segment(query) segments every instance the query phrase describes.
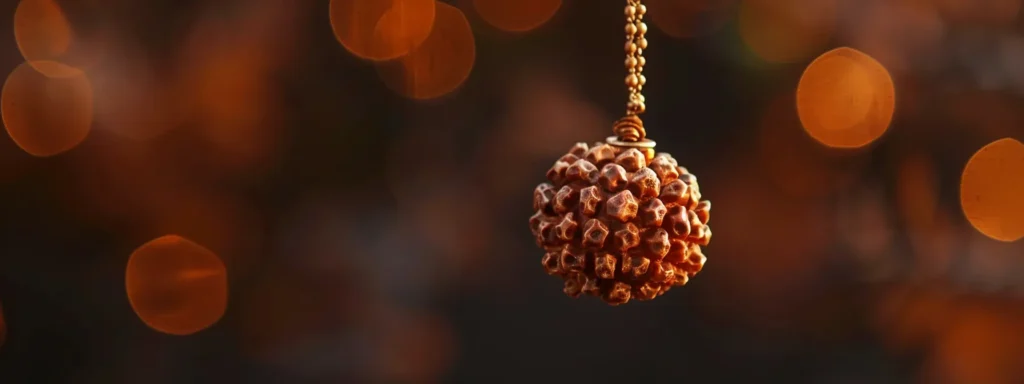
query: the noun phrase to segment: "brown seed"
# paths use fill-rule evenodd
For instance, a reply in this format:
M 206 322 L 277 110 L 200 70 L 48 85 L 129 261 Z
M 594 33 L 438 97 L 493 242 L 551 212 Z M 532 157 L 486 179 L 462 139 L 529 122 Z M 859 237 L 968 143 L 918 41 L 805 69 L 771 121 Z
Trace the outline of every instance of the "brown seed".
M 685 285 L 702 268 L 706 259 L 700 247 L 710 242 L 710 202 L 702 201 L 696 178 L 667 154 L 633 148 L 615 147 L 599 142 L 592 145 L 577 143 L 549 171 L 551 182 L 538 185 L 533 192 L 534 215 L 529 219 L 529 228 L 545 252 L 540 260 L 545 272 L 564 279 L 564 293 L 574 298 L 582 294 L 597 296 L 612 306 L 635 300 L 649 300 L 663 294 L 673 286 Z

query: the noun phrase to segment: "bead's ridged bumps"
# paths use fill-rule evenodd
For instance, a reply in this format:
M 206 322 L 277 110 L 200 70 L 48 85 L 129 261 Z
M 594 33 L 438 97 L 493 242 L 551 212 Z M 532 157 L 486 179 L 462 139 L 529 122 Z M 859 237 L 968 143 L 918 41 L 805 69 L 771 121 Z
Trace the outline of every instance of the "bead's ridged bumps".
M 677 169 L 678 165 L 675 160 L 666 154 L 662 153 L 655 157 L 652 161 L 649 167 L 653 172 L 655 172 L 660 180 L 667 182 L 677 179 L 680 175 Z
M 598 170 L 596 166 L 590 162 L 584 159 L 579 159 L 572 163 L 566 171 L 565 174 L 565 178 L 567 182 L 581 181 L 594 182 L 597 178 L 598 174 Z
M 585 155 L 585 159 L 596 165 L 601 166 L 615 159 L 616 153 L 616 148 L 607 144 L 601 144 L 590 149 Z
M 624 223 L 628 222 L 634 219 L 638 210 L 638 203 L 636 199 L 629 190 L 624 190 L 609 198 L 606 204 L 606 214 L 610 217 Z
M 609 163 L 602 168 L 599 178 L 600 185 L 605 191 L 612 192 L 617 192 L 626 186 L 628 174 L 625 168 L 618 164 Z
M 651 198 L 658 197 L 661 187 L 661 183 L 656 173 L 649 168 L 645 168 L 635 172 L 629 182 L 629 189 L 635 197 L 642 200 Z
M 594 216 L 598 211 L 599 205 L 602 201 L 602 194 L 598 186 L 592 185 L 581 190 L 579 201 L 581 214 L 588 217 Z
M 667 207 L 663 204 L 661 200 L 657 198 L 651 198 L 640 207 L 639 213 L 641 225 L 648 228 L 654 228 L 659 227 L 662 225 L 664 218 L 668 211 Z
M 615 162 L 629 172 L 635 172 L 647 166 L 645 157 L 640 151 L 634 148 L 629 149 L 624 151 L 616 157 Z
M 607 238 L 609 234 L 609 228 L 603 223 L 596 219 L 590 219 L 585 224 L 583 230 L 582 243 L 584 247 L 597 250 L 603 249 Z
M 648 161 L 643 152 L 632 148 L 622 148 L 600 143 L 589 146 L 585 143 L 577 143 L 551 167 L 547 174 L 548 182 L 537 185 L 532 196 L 534 213 L 529 219 L 529 227 L 538 245 L 545 249 L 540 263 L 545 272 L 564 279 L 563 292 L 570 297 L 584 295 L 595 296 L 612 305 L 620 305 L 632 300 L 650 300 L 665 293 L 673 286 L 683 286 L 703 268 L 706 259 L 701 248 L 710 242 L 711 232 L 709 225 L 711 203 L 702 199 L 697 179 L 668 154 L 661 152 Z

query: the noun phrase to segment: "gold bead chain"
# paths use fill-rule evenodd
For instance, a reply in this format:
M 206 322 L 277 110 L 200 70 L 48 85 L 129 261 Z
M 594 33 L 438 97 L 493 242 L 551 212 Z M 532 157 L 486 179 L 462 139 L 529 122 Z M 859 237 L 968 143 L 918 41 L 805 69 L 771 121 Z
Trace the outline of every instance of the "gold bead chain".
M 624 10 L 626 20 L 625 31 L 626 36 L 625 51 L 626 56 L 625 63 L 627 74 L 625 81 L 629 94 L 626 115 L 631 116 L 642 114 L 646 111 L 645 99 L 641 92 L 646 81 L 645 77 L 642 72 L 646 61 L 643 54 L 648 44 L 645 37 L 648 27 L 642 20 L 647 10 L 640 0 L 627 0 L 627 4 Z

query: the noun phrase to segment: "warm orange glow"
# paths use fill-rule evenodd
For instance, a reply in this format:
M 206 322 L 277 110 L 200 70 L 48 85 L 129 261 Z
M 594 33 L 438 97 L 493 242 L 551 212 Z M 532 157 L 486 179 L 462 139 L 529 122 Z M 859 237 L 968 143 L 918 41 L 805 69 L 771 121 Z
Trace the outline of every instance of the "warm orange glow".
M 39 71 L 49 76 L 59 77 L 74 76 L 77 72 L 71 67 L 51 64 L 67 52 L 73 40 L 73 34 L 70 26 L 59 4 L 53 0 L 21 0 L 14 14 L 14 36 L 19 49 L 24 59 Z
M 434 29 L 421 46 L 408 55 L 393 63 L 383 63 L 378 66 L 378 73 L 388 87 L 405 96 L 416 99 L 430 99 L 442 96 L 453 91 L 467 79 L 475 63 L 475 42 L 473 32 L 464 14 L 458 8 L 442 3 L 437 3 Z
M 939 205 L 938 196 L 938 184 L 933 165 L 928 157 L 919 154 L 907 157 L 899 164 L 897 178 L 897 204 L 902 217 L 908 226 L 915 230 L 930 230 L 934 224 L 937 209 Z
M 791 197 L 809 198 L 826 196 L 856 180 L 849 168 L 861 167 L 861 162 L 845 161 L 854 159 L 840 157 L 819 145 L 802 131 L 795 107 L 792 105 L 793 93 L 787 93 L 777 97 L 768 105 L 760 122 L 758 137 L 758 162 L 770 176 L 769 181 L 782 192 Z
M 955 126 L 967 129 L 977 137 L 988 138 L 1010 137 L 1020 132 L 1019 128 L 1024 122 L 1016 97 L 1003 92 L 993 91 L 986 91 L 974 89 L 948 94 L 938 106 Z
M 775 63 L 790 63 L 805 59 L 820 49 L 829 41 L 836 27 L 838 5 L 836 0 L 746 0 L 740 5 L 739 20 L 739 31 L 742 39 L 753 53 L 763 60 Z
M 89 80 L 80 70 L 76 76 L 53 78 L 48 77 L 36 71 L 27 63 L 23 63 L 8 76 L 0 96 L 0 109 L 7 132 L 17 145 L 31 155 L 42 157 L 55 155 L 71 149 L 80 144 L 87 136 L 91 127 L 93 116 L 93 90 Z M 47 61 L 47 65 L 62 66 L 62 64 Z
M 280 133 L 277 124 L 277 104 L 273 98 L 271 78 L 275 63 L 268 47 L 260 45 L 258 41 L 238 41 L 233 40 L 208 47 L 186 64 L 183 78 L 178 82 L 184 89 L 185 108 L 197 124 L 198 133 L 217 147 L 223 165 L 233 169 L 243 169 L 269 159 L 279 141 Z
M 945 17 L 951 22 L 984 24 L 991 25 L 1003 25 L 1011 23 L 1017 19 L 1021 8 L 1021 0 L 933 0 Z
M 188 335 L 202 330 L 216 323 L 224 315 L 228 296 L 227 273 L 225 266 L 213 252 L 191 241 L 176 235 L 167 235 L 148 242 L 134 251 L 128 262 L 125 278 L 128 299 L 135 312 L 145 324 L 158 331 L 175 335 Z
M 796 98 L 798 114 L 803 127 L 810 135 L 823 144 L 830 147 L 851 148 L 862 147 L 879 138 L 889 127 L 895 108 L 895 91 L 893 81 L 885 68 L 871 57 L 854 49 L 843 47 L 828 52 L 820 56 L 809 65 L 803 74 L 798 85 Z
M 825 258 L 820 257 L 835 240 L 835 220 L 827 203 L 806 199 L 787 197 L 775 188 L 767 187 L 777 175 L 761 171 L 757 159 L 746 154 L 719 168 L 718 175 L 744 175 L 744 177 L 706 177 L 699 180 L 702 190 L 715 191 L 716 217 L 712 220 L 719 220 L 714 235 L 719 242 L 708 249 L 708 269 L 715 255 L 729 255 L 715 259 L 714 272 L 715 279 L 707 279 L 708 288 L 718 293 L 712 298 L 703 296 L 702 307 L 717 321 L 739 321 L 750 327 L 778 327 L 793 323 L 793 312 L 802 308 L 794 298 L 803 294 L 819 279 Z M 758 198 L 751 198 L 753 192 Z
M 499 29 L 512 32 L 522 32 L 534 29 L 551 19 L 562 5 L 562 0 L 472 0 L 478 15 L 490 24 Z
M 1009 242 L 1015 241 L 1024 237 L 1024 143 L 1010 138 L 1005 138 L 991 143 L 980 149 L 971 157 L 963 171 L 960 188 L 960 200 L 963 211 L 968 220 L 979 232 L 993 239 Z
M 908 287 L 897 287 L 887 291 L 878 301 L 874 316 L 875 325 L 888 347 L 901 352 L 912 351 L 927 345 L 954 321 L 952 314 L 958 311 L 953 295 L 948 292 L 935 288 L 923 289 L 916 289 Z
M 648 17 L 653 25 L 666 34 L 675 38 L 687 38 L 713 32 L 724 26 L 731 17 L 738 0 L 649 0 L 645 2 L 649 10 Z
M 1020 359 L 1024 352 L 1024 334 L 1021 327 L 1024 323 L 1024 316 L 1016 309 L 1020 302 L 1003 301 L 1005 302 L 982 302 L 978 304 L 961 304 L 952 315 L 954 320 L 934 342 L 934 348 L 929 361 L 925 364 L 926 376 L 921 382 L 930 383 L 969 383 L 1008 384 L 1020 382 Z
M 159 78 L 148 63 L 127 58 L 134 53 L 120 52 L 120 60 L 116 66 L 101 65 L 89 72 L 95 93 L 95 123 L 104 130 L 135 141 L 146 141 L 167 132 L 180 123 L 182 116 L 177 110 L 178 104 L 171 87 L 180 83 L 171 79 Z
M 378 61 L 394 59 L 407 54 L 421 45 L 431 33 L 435 20 L 435 0 L 330 0 L 330 21 L 336 38 L 348 51 L 361 58 Z

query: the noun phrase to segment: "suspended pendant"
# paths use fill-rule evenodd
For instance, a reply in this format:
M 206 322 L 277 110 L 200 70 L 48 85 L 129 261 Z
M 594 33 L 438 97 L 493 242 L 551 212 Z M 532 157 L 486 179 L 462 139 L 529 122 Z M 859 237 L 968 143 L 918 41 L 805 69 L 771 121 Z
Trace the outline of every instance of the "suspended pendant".
M 643 76 L 646 24 L 642 21 L 647 9 L 639 0 L 627 0 L 625 30 L 627 41 L 625 45 L 627 74 L 625 84 L 629 92 L 626 115 L 613 126 L 614 135 L 596 144 L 576 143 L 547 173 L 548 181 L 537 186 L 533 198 L 534 215 L 530 218 L 530 227 L 537 243 L 545 251 L 541 263 L 547 274 L 564 279 L 564 293 L 573 298 L 585 294 L 599 297 L 611 305 L 625 304 L 632 299 L 646 301 L 662 295 L 672 287 L 684 285 L 702 269 L 706 259 L 701 248 L 709 243 L 712 233 L 708 224 L 711 203 L 702 197 L 697 180 L 668 153 L 655 153 L 655 141 L 648 139 L 640 114 L 646 111 L 645 100 L 641 92 L 647 79 Z

